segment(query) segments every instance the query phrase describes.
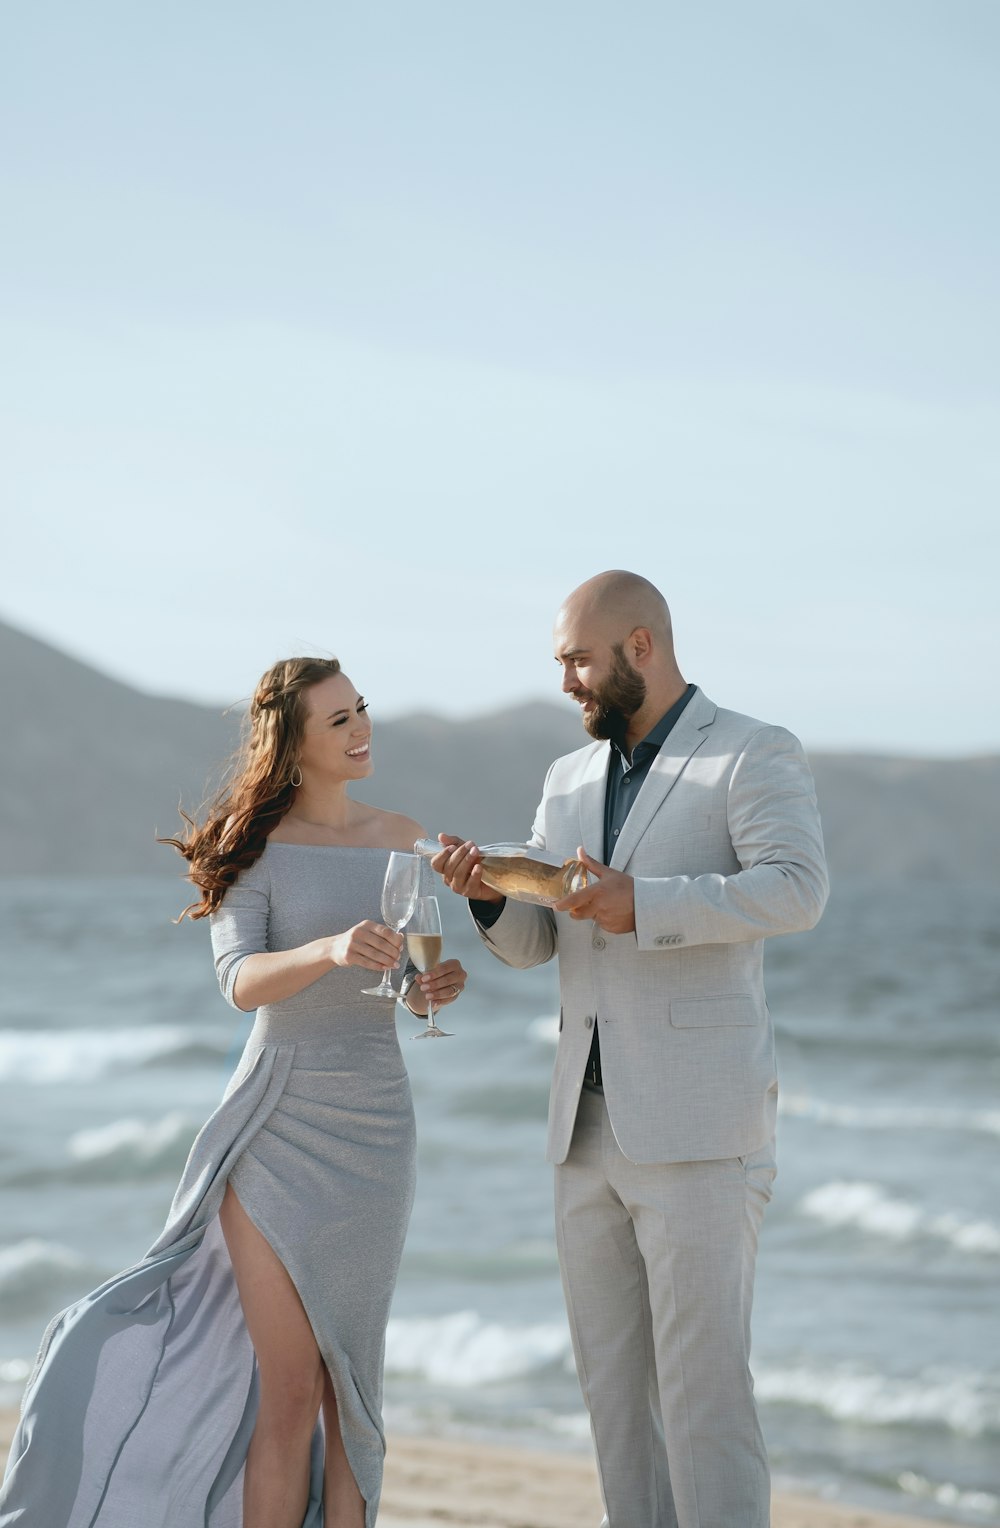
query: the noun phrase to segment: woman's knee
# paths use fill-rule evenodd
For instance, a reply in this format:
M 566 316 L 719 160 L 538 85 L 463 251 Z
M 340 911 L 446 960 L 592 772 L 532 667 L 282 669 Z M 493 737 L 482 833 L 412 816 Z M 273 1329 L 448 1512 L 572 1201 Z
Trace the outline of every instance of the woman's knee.
M 276 1365 L 261 1365 L 259 1371 L 259 1412 L 266 1417 L 271 1428 L 291 1437 L 304 1432 L 311 1432 L 317 1421 L 324 1398 L 324 1367 L 317 1357 L 316 1364 Z

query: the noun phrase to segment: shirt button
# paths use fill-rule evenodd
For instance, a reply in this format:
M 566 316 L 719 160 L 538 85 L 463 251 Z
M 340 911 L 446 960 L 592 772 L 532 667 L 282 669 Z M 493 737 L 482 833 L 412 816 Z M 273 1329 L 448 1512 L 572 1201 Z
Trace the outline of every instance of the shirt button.
M 620 830 L 619 828 L 615 828 L 614 831 L 613 836 L 619 836 Z
M 595 936 L 592 941 L 592 947 L 599 950 L 605 948 L 606 942 L 603 937 Z

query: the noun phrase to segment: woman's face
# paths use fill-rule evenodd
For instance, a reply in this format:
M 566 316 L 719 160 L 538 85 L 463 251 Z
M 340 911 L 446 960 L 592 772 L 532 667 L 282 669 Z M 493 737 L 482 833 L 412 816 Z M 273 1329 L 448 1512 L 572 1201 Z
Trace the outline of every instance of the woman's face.
M 298 762 L 305 783 L 322 784 L 362 778 L 371 773 L 372 765 L 370 744 L 372 729 L 364 699 L 343 673 L 337 673 L 308 688 L 302 695 L 306 717 Z

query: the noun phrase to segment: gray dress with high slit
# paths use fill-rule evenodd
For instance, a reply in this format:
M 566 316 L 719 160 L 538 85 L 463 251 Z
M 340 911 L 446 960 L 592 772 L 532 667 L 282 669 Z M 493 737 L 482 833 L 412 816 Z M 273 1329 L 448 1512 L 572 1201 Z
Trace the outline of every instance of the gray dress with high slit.
M 28 1386 L 0 1497 L 1 1528 L 242 1528 L 242 1470 L 256 1412 L 256 1365 L 217 1216 L 227 1181 L 288 1271 L 298 1291 L 335 1389 L 346 1453 L 366 1506 L 366 1528 L 375 1524 L 385 1450 L 381 1414 L 384 1336 L 414 1190 L 415 1132 L 410 1088 L 389 1003 L 361 995 L 373 973 L 355 967 L 334 969 L 292 998 L 260 1009 L 237 1071 L 192 1148 L 163 1233 L 144 1259 L 56 1317 L 47 1331 Z M 242 873 L 211 921 L 219 983 L 230 1002 L 239 965 L 250 953 L 292 948 L 378 917 L 388 850 L 270 843 L 254 866 Z M 322 1528 L 323 1438 L 317 1426 L 304 1528 Z

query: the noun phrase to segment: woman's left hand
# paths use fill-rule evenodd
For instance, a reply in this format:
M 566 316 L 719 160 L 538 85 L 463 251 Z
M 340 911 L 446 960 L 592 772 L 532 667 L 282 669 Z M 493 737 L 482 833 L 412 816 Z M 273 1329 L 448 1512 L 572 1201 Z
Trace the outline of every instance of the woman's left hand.
M 461 964 L 457 959 L 449 959 L 427 972 L 418 974 L 417 982 L 424 997 L 437 1008 L 445 1006 L 455 1001 L 462 994 L 469 976 Z

